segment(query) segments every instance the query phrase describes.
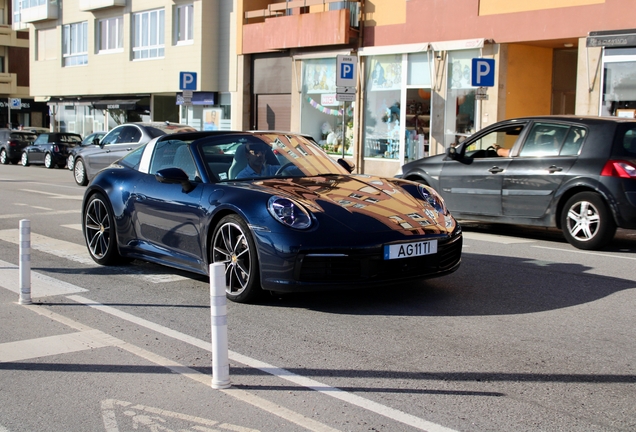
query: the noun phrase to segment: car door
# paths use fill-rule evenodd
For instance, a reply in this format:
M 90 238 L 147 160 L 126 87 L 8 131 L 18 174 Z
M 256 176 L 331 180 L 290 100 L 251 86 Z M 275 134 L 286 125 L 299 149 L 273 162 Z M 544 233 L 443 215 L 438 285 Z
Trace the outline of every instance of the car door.
M 85 158 L 85 162 L 88 172 L 95 173 L 108 166 L 126 154 L 133 149 L 133 144 L 137 144 L 141 138 L 142 134 L 138 127 L 131 125 L 122 125 L 110 131 L 100 142 L 100 150 L 87 154 Z
M 489 129 L 470 138 L 457 148 L 458 157 L 445 160 L 440 175 L 439 188 L 449 210 L 454 213 L 466 216 L 475 215 L 500 216 L 502 212 L 502 190 L 504 174 L 513 158 L 497 156 L 494 145 L 514 150 L 518 138 L 522 133 L 527 123 L 516 123 L 509 125 L 503 125 L 494 129 Z
M 149 174 L 145 175 L 136 185 L 128 206 L 132 209 L 134 230 L 140 242 L 139 246 L 145 252 L 179 267 L 203 268 L 204 256 L 201 232 L 204 218 L 206 214 L 205 208 L 200 204 L 204 184 L 199 181 L 193 181 L 194 189 L 186 192 L 181 184 L 168 184 L 158 182 L 155 177 L 157 171 L 164 168 L 183 166 L 183 155 L 178 156 L 176 151 L 179 146 L 175 141 L 159 141 L 155 146 L 151 160 Z M 189 172 L 191 179 L 198 179 L 198 174 Z M 175 160 L 175 155 L 180 158 L 181 162 Z M 193 160 L 191 166 L 195 169 Z M 186 154 L 191 158 L 191 154 Z
M 140 146 L 142 142 L 143 133 L 139 127 L 134 125 L 125 125 L 123 129 L 115 143 L 110 144 L 107 152 L 109 163 L 109 165 L 123 157 L 132 150 Z
M 587 134 L 587 130 L 580 126 L 563 123 L 556 123 L 541 121 L 533 124 L 522 145 L 517 157 L 513 158 L 503 176 L 503 194 L 502 198 L 503 214 L 507 216 L 519 216 L 531 218 L 539 218 L 545 215 L 560 185 L 567 179 L 569 171 L 576 161 L 578 154 Z
M 43 163 L 46 150 L 48 146 L 49 134 L 44 133 L 39 135 L 32 145 L 25 148 L 28 154 L 28 158 L 31 163 Z

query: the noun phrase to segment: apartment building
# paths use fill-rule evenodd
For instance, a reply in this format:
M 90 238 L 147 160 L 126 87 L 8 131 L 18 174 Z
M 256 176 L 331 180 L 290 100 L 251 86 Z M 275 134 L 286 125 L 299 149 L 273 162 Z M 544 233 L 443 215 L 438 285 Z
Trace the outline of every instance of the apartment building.
M 0 0 L 0 127 L 4 128 L 8 126 L 15 128 L 20 125 L 29 126 L 41 126 L 47 122 L 48 109 L 46 104 L 37 103 L 30 97 L 29 90 L 29 33 L 25 26 L 13 25 L 12 0 Z
M 636 104 L 636 36 L 632 16 L 633 0 L 538 0 L 531 2 L 504 0 L 366 0 L 350 1 L 322 0 L 64 0 L 13 0 L 14 22 L 29 28 L 30 96 L 48 105 L 53 128 L 85 134 L 98 129 L 106 129 L 123 120 L 166 120 L 187 123 L 200 129 L 263 129 L 290 130 L 310 134 L 331 154 L 353 160 L 360 172 L 392 176 L 403 163 L 427 155 L 439 154 L 482 127 L 509 117 L 539 114 L 633 115 Z M 354 56 L 357 70 L 353 99 L 339 100 L 337 63 L 340 56 Z M 196 73 L 197 83 L 191 95 L 183 98 L 180 72 Z M 486 65 L 488 70 L 477 70 L 474 65 Z M 475 81 L 475 73 L 489 81 Z
M 236 63 L 234 32 L 233 5 L 231 1 L 207 0 L 64 0 L 13 0 L 18 9 L 20 22 L 29 26 L 31 71 L 30 94 L 37 100 L 45 102 L 50 109 L 52 127 L 57 130 L 87 134 L 99 130 L 107 130 L 124 121 L 158 121 L 185 122 L 200 129 L 230 128 L 232 113 L 231 90 L 236 84 L 229 76 Z M 192 94 L 183 98 L 181 77 L 184 72 L 197 79 Z

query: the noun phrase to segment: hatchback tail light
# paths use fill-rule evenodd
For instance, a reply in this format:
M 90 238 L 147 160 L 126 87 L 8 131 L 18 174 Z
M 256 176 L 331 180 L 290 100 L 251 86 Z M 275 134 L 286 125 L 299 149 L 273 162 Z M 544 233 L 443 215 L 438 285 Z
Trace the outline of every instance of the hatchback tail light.
M 52 145 L 52 151 L 55 152 L 59 152 L 59 148 L 58 145 L 54 145 L 53 147 Z
M 630 162 L 619 160 L 609 160 L 605 165 L 601 172 L 601 176 L 618 177 L 623 178 L 636 179 L 636 166 Z
M 18 143 L 14 140 L 10 140 L 9 139 L 8 144 L 10 147 L 14 147 L 18 145 Z

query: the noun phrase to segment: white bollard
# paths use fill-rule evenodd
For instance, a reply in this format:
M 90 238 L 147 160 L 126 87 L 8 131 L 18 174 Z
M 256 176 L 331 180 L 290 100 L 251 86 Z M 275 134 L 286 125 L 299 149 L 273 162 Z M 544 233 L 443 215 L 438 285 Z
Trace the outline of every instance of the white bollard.
M 31 279 L 30 250 L 30 220 L 24 219 L 19 222 L 19 273 L 20 291 L 19 304 L 27 305 L 32 304 L 31 293 Z
M 229 376 L 229 359 L 227 329 L 227 307 L 225 273 L 225 263 L 214 263 L 210 265 L 210 299 L 211 321 L 212 355 L 212 388 L 217 389 L 223 389 L 231 387 Z

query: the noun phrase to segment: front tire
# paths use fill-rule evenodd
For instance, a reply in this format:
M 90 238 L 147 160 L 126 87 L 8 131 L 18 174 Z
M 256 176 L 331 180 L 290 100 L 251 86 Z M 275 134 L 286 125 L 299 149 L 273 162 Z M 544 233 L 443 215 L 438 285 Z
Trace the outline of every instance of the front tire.
M 579 249 L 588 250 L 596 250 L 601 249 L 609 243 L 613 238 L 617 228 L 609 208 L 598 194 L 591 192 L 583 192 L 575 195 L 568 200 L 561 215 L 561 226 L 565 237 L 568 242 Z
M 85 186 L 88 184 L 88 180 L 86 174 L 84 163 L 82 159 L 78 158 L 75 162 L 74 170 L 73 170 L 76 183 L 81 186 Z
M 112 265 L 118 263 L 121 258 L 117 249 L 115 227 L 113 213 L 109 204 L 102 194 L 96 193 L 89 200 L 84 210 L 83 221 L 83 228 L 84 236 L 90 256 L 97 263 L 101 265 Z
M 21 162 L 22 166 L 26 167 L 29 166 L 30 163 L 28 158 L 28 154 L 25 152 L 23 152 L 21 156 Z
M 53 162 L 52 157 L 50 153 L 47 153 L 45 156 L 44 161 L 44 165 L 47 169 L 51 169 L 55 167 L 55 165 Z
M 256 247 L 251 234 L 247 225 L 241 218 L 235 215 L 228 215 L 222 219 L 216 227 L 213 235 L 210 256 L 210 263 L 223 262 L 225 265 L 226 295 L 228 299 L 240 303 L 251 303 L 263 293 L 260 284 L 259 268 Z

